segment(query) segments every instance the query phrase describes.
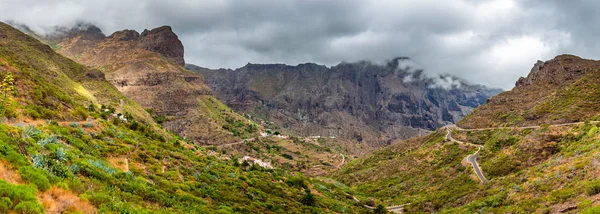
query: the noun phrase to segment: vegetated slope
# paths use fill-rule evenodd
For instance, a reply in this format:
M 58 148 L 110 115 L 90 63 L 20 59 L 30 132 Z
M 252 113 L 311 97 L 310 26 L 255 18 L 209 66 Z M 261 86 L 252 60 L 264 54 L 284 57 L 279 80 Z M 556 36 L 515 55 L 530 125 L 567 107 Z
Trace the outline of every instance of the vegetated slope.
M 472 167 L 464 158 L 477 151 L 477 147 L 446 141 L 444 129 L 425 137 L 403 141 L 351 162 L 334 177 L 366 194 L 381 200 L 385 205 L 412 203 L 404 209 L 408 212 L 464 213 L 536 213 L 581 212 L 599 205 L 598 201 L 600 186 L 598 163 L 600 133 L 596 124 L 589 123 L 570 126 L 555 126 L 533 129 L 508 129 L 465 131 L 455 130 L 452 135 L 459 140 L 484 146 L 477 160 L 488 182 L 483 183 L 476 177 Z
M 348 161 L 356 157 L 350 154 L 339 142 L 328 139 L 318 139 L 300 138 L 293 136 L 288 139 L 284 139 L 279 137 L 263 137 L 250 140 L 245 143 L 216 147 L 214 150 L 233 157 L 240 157 L 247 156 L 271 163 L 279 168 L 285 169 L 291 171 L 301 172 L 308 176 L 316 176 L 325 175 L 340 169 Z
M 331 136 L 365 142 L 375 147 L 389 144 L 390 139 L 401 139 L 424 134 L 445 124 L 456 122 L 474 108 L 486 102 L 488 98 L 501 91 L 477 85 L 470 85 L 450 76 L 442 76 L 434 78 L 425 77 L 421 72 L 403 66 L 410 60 L 406 58 L 397 58 L 383 65 L 368 62 L 344 63 L 331 67 L 309 63 L 292 66 L 280 64 L 250 64 L 235 70 L 213 70 L 187 64 L 188 69 L 203 74 L 207 83 L 213 90 L 219 99 L 237 111 L 251 115 L 255 120 L 267 122 L 267 127 L 281 128 L 287 133 L 303 136 Z M 436 85 L 440 82 L 456 85 L 445 88 Z
M 495 97 L 487 104 L 476 109 L 474 114 L 459 122 L 460 129 L 452 129 L 451 137 L 467 143 L 452 142 L 447 139 L 446 129 L 440 129 L 428 136 L 401 141 L 352 162 L 333 176 L 364 193 L 380 199 L 389 204 L 412 203 L 406 210 L 442 213 L 529 213 L 586 212 L 593 213 L 599 211 L 600 186 L 598 162 L 600 135 L 597 122 L 561 124 L 565 122 L 593 120 L 599 112 L 593 110 L 593 103 L 598 101 L 592 91 L 600 86 L 597 80 L 599 72 L 594 69 L 595 61 L 580 59 L 576 57 L 563 55 L 548 62 L 542 70 L 534 69 L 527 79 L 521 79 L 516 88 Z M 496 120 L 494 113 L 501 115 L 511 112 L 538 112 L 539 118 L 525 118 L 520 121 Z M 488 181 L 483 183 L 477 178 L 471 164 L 465 158 L 478 150 L 477 145 L 482 145 L 477 161 Z M 508 128 L 475 129 L 470 130 L 468 125 L 479 128 L 489 125 L 506 126 Z M 522 101 L 521 106 L 508 101 L 504 107 L 499 100 L 510 101 Z M 536 122 L 543 123 L 538 126 L 520 128 L 508 126 L 537 125 Z M 557 106 L 572 115 L 565 115 L 559 110 L 552 108 Z M 574 68 L 582 69 L 572 74 L 564 73 Z M 575 114 L 575 109 L 581 110 L 582 114 Z M 551 70 L 553 66 L 565 70 Z M 531 96 L 526 99 L 520 96 Z M 537 102 L 529 101 L 538 98 Z M 552 123 L 557 125 L 542 124 Z
M 474 128 L 521 125 L 532 125 L 560 123 L 583 121 L 595 116 L 600 112 L 600 93 L 597 93 L 600 89 L 600 61 L 584 59 L 571 55 L 561 55 L 547 62 L 538 61 L 526 78 L 522 77 L 511 91 L 504 92 L 490 99 L 488 103 L 475 110 L 474 112 L 459 123 L 462 128 Z
M 211 156 L 202 148 L 177 136 L 154 130 L 157 126 L 144 111 L 108 83 L 99 72 L 78 64 L 53 52 L 51 48 L 5 24 L 0 22 L 0 73 L 2 98 L 0 104 L 3 121 L 0 125 L 0 213 L 19 213 L 93 213 L 97 212 L 124 213 L 233 213 L 337 212 L 341 213 L 365 211 L 344 194 L 354 192 L 340 184 L 324 182 L 289 173 L 283 170 L 264 170 L 258 167 L 248 167 L 221 156 Z
M 165 26 L 139 33 L 133 30 L 118 31 L 107 37 L 97 27 L 87 24 L 80 24 L 73 28 L 57 28 L 56 32 L 40 37 L 60 53 L 76 61 L 100 70 L 104 73 L 106 79 L 120 91 L 149 110 L 161 125 L 169 130 L 200 143 L 213 145 L 231 142 L 255 135 L 260 128 L 234 112 L 212 96 L 212 92 L 205 84 L 202 76 L 186 70 L 183 57 L 184 51 L 182 43 L 170 27 Z

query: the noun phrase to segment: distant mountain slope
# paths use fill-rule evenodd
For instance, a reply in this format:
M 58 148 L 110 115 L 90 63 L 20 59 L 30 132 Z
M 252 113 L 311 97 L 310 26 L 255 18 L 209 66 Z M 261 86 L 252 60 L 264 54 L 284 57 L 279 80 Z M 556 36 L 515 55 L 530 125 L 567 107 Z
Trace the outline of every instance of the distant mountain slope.
M 445 76 L 430 78 L 424 76 L 421 71 L 415 71 L 411 68 L 401 68 L 410 59 L 404 58 L 397 58 L 384 65 L 380 65 L 369 62 L 343 63 L 329 68 L 325 66 L 309 63 L 292 66 L 280 64 L 250 64 L 235 70 L 211 70 L 188 64 L 187 69 L 203 74 L 208 84 L 219 99 L 237 111 L 251 115 L 256 119 L 269 121 L 289 132 L 304 136 L 314 135 L 325 136 L 333 136 L 367 142 L 372 146 L 384 145 L 391 139 L 402 139 L 426 133 L 427 130 L 433 130 L 445 124 L 454 123 L 472 111 L 472 109 L 486 102 L 488 98 L 500 92 L 500 90 L 487 88 L 483 86 L 467 84 L 453 77 Z M 438 82 L 447 83 L 447 88 L 440 87 Z
M 126 95 L 151 111 L 164 127 L 185 137 L 204 144 L 223 144 L 256 135 L 258 127 L 229 109 L 212 96 L 212 92 L 205 84 L 202 76 L 189 71 L 184 68 L 184 48 L 181 42 L 169 26 L 165 26 L 139 33 L 133 30 L 125 30 L 116 32 L 107 37 L 97 27 L 87 24 L 80 24 L 73 28 L 65 28 L 57 27 L 54 33 L 39 37 L 44 41 L 49 44 L 58 52 L 76 61 L 102 71 L 109 82 Z
M 462 127 L 471 128 L 523 125 L 532 125 L 561 123 L 583 121 L 598 115 L 600 108 L 598 104 L 600 100 L 600 71 L 600 61 L 589 60 L 571 55 L 561 55 L 547 62 L 538 61 L 527 77 L 519 79 L 514 88 L 490 99 L 488 103 L 480 107 L 458 124 Z

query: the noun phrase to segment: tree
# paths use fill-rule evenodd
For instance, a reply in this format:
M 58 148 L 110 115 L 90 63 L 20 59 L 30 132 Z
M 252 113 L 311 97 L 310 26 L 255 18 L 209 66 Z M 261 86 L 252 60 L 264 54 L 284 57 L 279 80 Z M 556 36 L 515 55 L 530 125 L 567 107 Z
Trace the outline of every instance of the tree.
M 6 113 L 14 99 L 13 97 L 16 93 L 16 88 L 14 84 L 14 80 L 13 76 L 11 72 L 8 72 L 4 78 L 0 86 L 1 99 L 0 102 L 1 102 L 0 109 L 0 117 L 5 116 Z
M 308 206 L 314 206 L 316 204 L 316 200 L 314 196 L 310 191 L 309 189 L 305 189 L 305 193 L 307 193 L 301 198 L 300 202 L 305 205 Z
M 379 204 L 380 205 L 377 205 L 375 209 L 373 211 L 374 214 L 383 214 L 387 213 L 387 211 L 385 207 L 383 205 Z

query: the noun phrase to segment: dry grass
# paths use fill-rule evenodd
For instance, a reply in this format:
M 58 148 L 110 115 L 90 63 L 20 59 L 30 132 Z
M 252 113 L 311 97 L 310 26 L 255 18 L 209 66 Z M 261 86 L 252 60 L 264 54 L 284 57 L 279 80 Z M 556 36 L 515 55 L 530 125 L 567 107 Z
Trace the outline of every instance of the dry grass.
M 119 169 L 124 172 L 129 172 L 129 162 L 128 158 L 124 157 L 111 157 L 107 158 L 107 160 L 113 167 Z
M 22 184 L 22 180 L 20 176 L 16 171 L 9 168 L 9 164 L 5 163 L 4 161 L 0 161 L 0 180 L 4 180 L 10 183 L 15 184 Z
M 50 214 L 54 213 L 59 214 L 65 211 L 78 211 L 85 214 L 93 214 L 97 213 L 97 209 L 87 201 L 81 199 L 71 191 L 70 191 L 54 187 L 47 191 L 40 194 L 39 199 L 42 203 L 46 212 Z

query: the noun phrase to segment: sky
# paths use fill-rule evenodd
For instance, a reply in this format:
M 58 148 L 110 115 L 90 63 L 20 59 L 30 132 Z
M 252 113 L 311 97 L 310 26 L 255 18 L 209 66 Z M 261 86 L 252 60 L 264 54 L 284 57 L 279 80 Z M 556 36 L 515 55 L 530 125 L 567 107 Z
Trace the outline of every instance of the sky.
M 284 63 L 294 65 L 300 63 L 311 62 L 332 66 L 344 61 L 350 62 L 362 60 L 383 61 L 402 56 L 409 57 L 430 75 L 451 74 L 473 83 L 510 90 L 518 78 L 527 75 L 537 60 L 549 60 L 560 54 L 574 54 L 585 58 L 600 59 L 600 43 L 596 41 L 600 31 L 600 1 L 584 0 L 340 0 L 175 0 L 0 0 L 0 20 L 10 20 L 27 25 L 39 33 L 45 32 L 53 26 L 69 26 L 82 21 L 91 23 L 101 28 L 106 35 L 124 29 L 143 30 L 169 24 L 185 45 L 185 62 L 209 68 L 237 68 L 249 63 Z

